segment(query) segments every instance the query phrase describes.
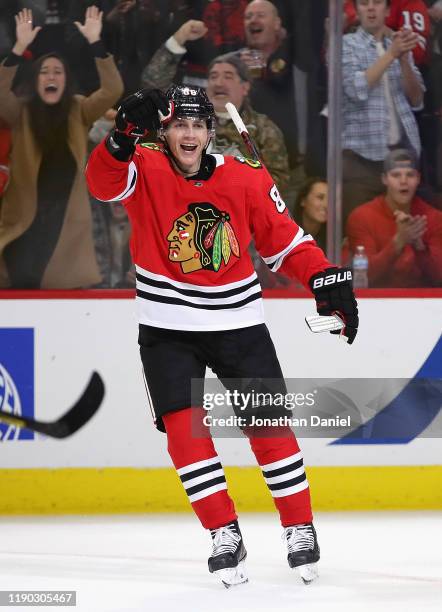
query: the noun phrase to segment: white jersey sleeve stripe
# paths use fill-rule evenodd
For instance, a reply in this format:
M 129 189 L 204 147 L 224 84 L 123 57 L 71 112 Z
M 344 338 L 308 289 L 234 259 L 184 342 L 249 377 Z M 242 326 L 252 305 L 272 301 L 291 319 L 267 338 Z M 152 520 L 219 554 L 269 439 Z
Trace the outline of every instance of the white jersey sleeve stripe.
M 118 195 L 110 199 L 106 200 L 99 200 L 106 202 L 114 201 L 123 200 L 130 196 L 134 191 L 136 186 L 137 176 L 137 171 L 135 163 L 131 161 L 128 167 L 128 172 L 127 183 L 125 189 Z
M 304 235 L 304 230 L 300 227 L 297 233 L 289 245 L 284 249 L 280 252 L 274 255 L 267 257 L 263 257 L 264 262 L 266 263 L 273 272 L 276 272 L 281 266 L 286 256 L 301 244 L 308 241 L 313 241 L 313 237 L 309 234 Z

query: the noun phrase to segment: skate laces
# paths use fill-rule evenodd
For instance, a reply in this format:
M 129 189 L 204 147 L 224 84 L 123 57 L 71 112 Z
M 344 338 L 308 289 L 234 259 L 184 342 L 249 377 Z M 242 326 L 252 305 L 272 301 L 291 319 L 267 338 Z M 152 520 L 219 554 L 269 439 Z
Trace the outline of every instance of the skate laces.
M 212 557 L 227 553 L 233 553 L 236 551 L 237 547 L 241 540 L 241 536 L 236 532 L 234 523 L 214 530 L 210 530 L 213 540 L 213 546 Z
M 312 527 L 308 524 L 286 527 L 282 535 L 282 539 L 286 539 L 289 553 L 292 553 L 305 550 L 310 550 L 314 549 L 315 540 Z

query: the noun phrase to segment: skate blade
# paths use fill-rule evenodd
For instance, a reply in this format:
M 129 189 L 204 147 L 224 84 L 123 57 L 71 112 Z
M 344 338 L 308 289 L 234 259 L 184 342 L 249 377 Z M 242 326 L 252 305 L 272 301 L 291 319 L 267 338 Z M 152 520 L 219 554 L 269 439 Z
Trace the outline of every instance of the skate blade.
M 245 571 L 245 565 L 244 561 L 240 561 L 236 567 L 232 568 L 226 568 L 213 572 L 219 578 L 220 578 L 225 587 L 227 588 L 248 582 L 248 578 Z
M 296 571 L 297 570 L 304 584 L 309 584 L 318 578 L 319 574 L 318 570 L 317 563 L 312 563 L 296 567 Z

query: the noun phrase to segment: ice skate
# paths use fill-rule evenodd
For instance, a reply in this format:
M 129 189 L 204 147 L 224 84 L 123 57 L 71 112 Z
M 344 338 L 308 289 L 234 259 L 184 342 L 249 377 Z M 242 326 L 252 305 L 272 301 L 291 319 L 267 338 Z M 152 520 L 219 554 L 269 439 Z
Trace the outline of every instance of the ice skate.
M 226 588 L 236 585 L 248 582 L 248 578 L 245 572 L 244 563 L 247 553 L 244 546 L 237 520 L 227 525 L 217 529 L 210 530 L 213 542 L 213 547 L 212 554 L 208 560 L 209 572 L 217 575 L 221 580 Z
M 305 584 L 309 584 L 318 577 L 318 573 L 317 562 L 320 558 L 320 550 L 317 541 L 316 533 L 312 523 L 308 523 L 287 527 L 285 528 L 283 536 L 287 543 L 288 551 L 288 563 L 291 568 L 296 568 L 300 576 Z

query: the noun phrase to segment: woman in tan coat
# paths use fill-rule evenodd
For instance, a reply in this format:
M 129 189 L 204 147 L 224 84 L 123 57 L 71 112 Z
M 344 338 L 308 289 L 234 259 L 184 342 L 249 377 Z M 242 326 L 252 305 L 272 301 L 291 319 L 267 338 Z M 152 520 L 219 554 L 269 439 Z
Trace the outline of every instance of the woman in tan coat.
M 12 127 L 12 145 L 10 181 L 0 203 L 0 287 L 19 288 L 70 288 L 89 287 L 98 283 L 101 279 L 94 251 L 91 210 L 83 172 L 86 160 L 88 131 L 93 122 L 115 103 L 123 92 L 123 83 L 112 57 L 107 54 L 101 41 L 102 14 L 95 6 L 87 9 L 84 25 L 75 23 L 87 40 L 94 55 L 101 87 L 87 97 L 72 94 L 68 68 L 58 54 L 49 54 L 35 62 L 35 75 L 30 96 L 26 98 L 17 97 L 11 90 L 12 82 L 26 50 L 41 28 L 33 28 L 31 10 L 24 9 L 16 17 L 16 29 L 17 41 L 10 54 L 0 66 L 0 116 Z

